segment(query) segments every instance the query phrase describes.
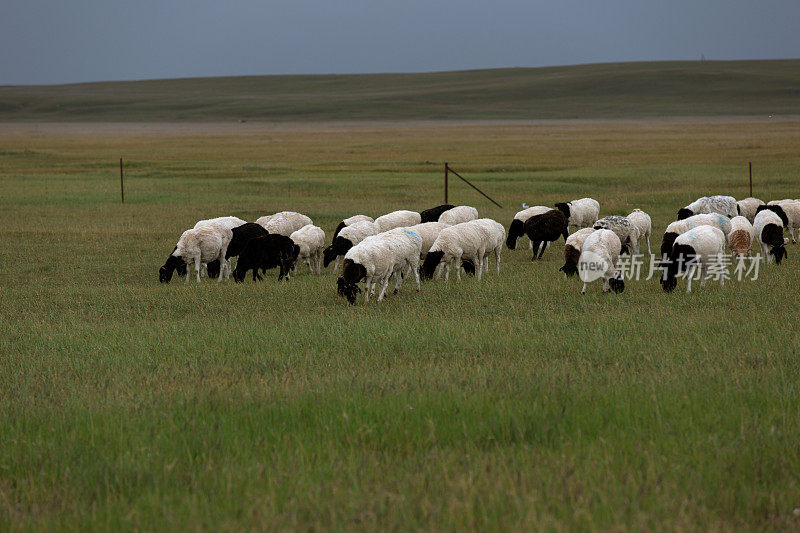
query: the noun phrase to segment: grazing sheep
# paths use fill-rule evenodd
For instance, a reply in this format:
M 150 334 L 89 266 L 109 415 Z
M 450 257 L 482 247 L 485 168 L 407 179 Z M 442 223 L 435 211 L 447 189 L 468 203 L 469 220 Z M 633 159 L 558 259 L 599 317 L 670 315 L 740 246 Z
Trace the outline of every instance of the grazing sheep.
M 734 255 L 738 257 L 750 256 L 750 248 L 754 233 L 752 223 L 745 217 L 740 215 L 731 219 L 731 230 L 727 236 L 729 246 Z
M 345 227 L 350 226 L 358 222 L 366 221 L 370 222 L 374 222 L 374 218 L 364 215 L 355 215 L 342 220 L 337 226 L 334 231 L 332 238 L 335 239 L 338 235 L 341 230 Z
M 783 235 L 784 225 L 784 218 L 779 215 L 781 214 L 786 215 L 782 211 L 778 213 L 769 208 L 776 206 L 760 206 L 753 223 L 753 229 L 755 236 L 759 243 L 761 248 L 761 256 L 764 257 L 767 263 L 771 263 L 770 254 L 779 265 L 784 257 L 788 258 L 788 254 L 785 248 Z M 768 252 L 767 246 L 771 247 Z
M 570 277 L 577 273 L 579 260 L 582 246 L 588 236 L 597 231 L 592 228 L 583 228 L 569 235 L 566 241 L 564 249 L 564 254 L 565 264 L 558 270 L 565 273 L 566 277 Z
M 786 216 L 787 221 L 786 222 L 785 227 L 789 232 L 791 241 L 794 245 L 797 242 L 795 238 L 795 230 L 800 230 L 800 200 L 784 199 L 785 200 L 771 201 L 766 205 L 773 206 L 780 206 Z M 800 237 L 800 231 L 798 231 L 798 237 Z
M 626 217 L 613 215 L 598 219 L 594 225 L 594 229 L 608 229 L 612 231 L 618 236 L 623 247 L 631 246 L 635 255 L 639 255 L 639 231 L 632 221 Z
M 651 254 L 650 238 L 651 234 L 651 217 L 645 212 L 640 209 L 634 209 L 627 217 L 637 228 L 639 235 L 639 239 L 644 238 L 646 239 L 648 254 Z
M 338 270 L 338 258 L 345 255 L 349 249 L 362 241 L 367 237 L 381 233 L 380 227 L 374 222 L 362 221 L 354 223 L 343 228 L 333 240 L 332 244 L 323 250 L 323 264 L 326 268 L 330 262 L 336 260 L 334 270 Z
M 313 223 L 309 217 L 300 213 L 288 211 L 284 211 L 276 214 L 261 217 L 255 222 L 265 227 L 270 234 L 276 234 L 288 237 L 295 231 L 305 226 Z
M 455 266 L 457 279 L 460 280 L 461 260 L 465 258 L 471 260 L 479 280 L 483 269 L 476 267 L 482 265 L 487 246 L 487 237 L 486 228 L 476 221 L 470 221 L 443 229 L 429 251 L 423 263 L 421 275 L 425 279 L 431 279 L 437 267 L 442 262 L 445 266 L 445 280 L 449 279 L 451 264 Z
M 598 229 L 587 236 L 581 248 L 581 254 L 579 260 L 579 266 L 584 282 L 581 292 L 584 295 L 589 282 L 602 277 L 603 281 L 602 291 L 607 292 L 612 290 L 616 293 L 622 293 L 624 289 L 624 281 L 617 269 L 617 265 L 622 245 L 616 233 L 607 229 Z M 595 278 L 596 273 L 600 275 Z
M 678 220 L 682 220 L 689 217 L 697 214 L 714 213 L 719 213 L 731 219 L 738 214 L 737 203 L 734 197 L 728 196 L 711 196 L 709 197 L 702 197 L 683 208 L 678 211 Z
M 417 292 L 420 288 L 419 277 L 419 265 L 422 242 L 422 238 L 414 232 L 402 228 L 369 237 L 353 247 L 346 253 L 343 265 L 343 275 L 337 279 L 337 291 L 339 295 L 346 297 L 350 305 L 355 303 L 357 294 L 361 292 L 357 285 L 360 281 L 365 280 L 364 301 L 368 302 L 371 289 L 380 284 L 378 302 L 384 298 L 390 277 L 395 274 L 397 279 L 395 290 L 397 292 L 402 282 L 401 272 L 409 266 L 415 275 Z
M 186 276 L 186 283 L 188 283 L 192 264 L 194 264 L 197 275 L 197 281 L 200 282 L 201 264 L 217 260 L 226 265 L 225 255 L 232 238 L 232 230 L 216 225 L 211 224 L 185 231 L 181 236 L 172 255 L 179 259 L 187 265 Z M 162 266 L 159 272 L 160 281 L 168 283 L 171 279 L 173 270 L 177 267 L 177 261 L 171 261 L 168 265 Z M 222 280 L 224 268 L 218 274 L 218 282 Z
M 298 260 L 303 261 L 309 268 L 312 273 L 319 275 L 321 271 L 322 252 L 325 245 L 325 233 L 320 227 L 309 224 L 294 232 L 290 235 L 290 239 L 299 246 L 299 251 Z M 296 262 L 295 264 L 295 273 L 296 271 Z
M 300 251 L 300 247 L 288 237 L 276 234 L 269 234 L 251 239 L 245 246 L 239 256 L 233 275 L 234 280 L 238 283 L 243 282 L 248 270 L 252 270 L 253 281 L 263 279 L 258 273 L 259 268 L 264 274 L 270 268 L 280 267 L 279 279 L 288 278 Z
M 732 228 L 730 219 L 722 215 L 716 213 L 708 214 L 695 215 L 691 217 L 670 223 L 666 229 L 662 239 L 661 252 L 662 258 L 670 255 L 675 239 L 681 234 L 695 227 L 703 225 L 711 225 L 720 229 L 726 235 L 730 233 Z
M 233 257 L 238 257 L 244 247 L 251 239 L 268 234 L 267 230 L 257 223 L 246 223 L 232 229 L 232 239 L 227 249 L 225 258 L 228 260 Z M 207 264 L 207 272 L 209 277 L 217 277 L 220 267 L 220 262 L 216 260 Z
M 544 206 L 534 206 L 532 207 L 528 207 L 516 213 L 509 227 L 506 245 L 509 249 L 514 250 L 516 247 L 519 237 L 525 234 L 524 227 L 524 223 L 533 216 L 542 214 L 554 209 Z M 530 243 L 530 247 L 532 248 L 532 243 Z
M 565 243 L 568 237 L 568 223 L 567 218 L 561 210 L 552 209 L 542 214 L 531 216 L 524 224 L 524 231 L 532 242 L 533 254 L 532 261 L 537 260 L 537 251 L 539 251 L 538 258 L 541 258 L 549 242 L 553 242 L 557 240 L 559 236 L 563 236 Z
M 766 204 L 761 200 L 753 197 L 749 197 L 737 202 L 737 211 L 739 215 L 746 217 L 748 221 L 752 224 L 758 207 Z
M 381 232 L 400 227 L 407 227 L 421 223 L 421 215 L 417 212 L 405 210 L 398 210 L 379 217 L 375 221 Z
M 570 202 L 560 202 L 555 204 L 555 207 L 565 215 L 568 221 L 568 226 L 575 226 L 580 229 L 592 226 L 599 217 L 600 205 L 597 201 L 591 198 L 581 198 L 583 199 L 574 200 Z
M 664 292 L 672 292 L 677 287 L 677 275 L 686 270 L 687 284 L 687 292 L 691 292 L 691 282 L 695 272 L 699 267 L 701 272 L 701 288 L 705 285 L 710 265 L 720 265 L 724 254 L 725 244 L 725 235 L 719 228 L 708 225 L 701 225 L 681 234 L 677 237 L 665 266 L 664 273 L 660 280 Z M 720 285 L 724 286 L 724 276 L 719 275 Z
M 439 221 L 441 214 L 455 207 L 454 205 L 450 204 L 444 204 L 425 210 L 420 213 L 421 217 L 421 223 L 431 222 L 435 222 Z
M 215 225 L 232 229 L 241 226 L 247 222 L 237 217 L 231 216 L 226 216 L 224 217 L 219 217 L 211 219 L 203 220 L 198 221 L 195 225 L 194 229 L 204 226 L 209 225 Z
M 438 221 L 452 225 L 478 219 L 479 217 L 478 211 L 474 207 L 468 206 L 457 206 L 441 214 Z
M 489 254 L 494 253 L 496 265 L 496 273 L 500 274 L 500 255 L 505 237 L 505 229 L 500 223 L 492 219 L 484 218 L 473 221 L 483 230 L 485 240 L 484 253 L 481 260 L 481 268 L 484 273 L 488 271 Z M 477 274 L 480 280 L 481 273 L 476 271 L 475 265 L 469 258 L 462 260 L 462 266 L 467 274 Z

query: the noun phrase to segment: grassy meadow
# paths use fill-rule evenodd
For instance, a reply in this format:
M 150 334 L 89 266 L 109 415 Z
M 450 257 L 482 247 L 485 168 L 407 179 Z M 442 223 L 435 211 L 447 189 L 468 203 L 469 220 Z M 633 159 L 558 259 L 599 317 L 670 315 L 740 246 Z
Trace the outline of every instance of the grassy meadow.
M 591 196 L 601 202 L 601 215 L 624 214 L 639 206 L 654 217 L 653 249 L 678 208 L 707 193 L 747 197 L 747 161 L 754 163 L 754 194 L 764 199 L 800 197 L 800 119 L 711 118 L 675 120 L 505 122 L 242 124 L 0 124 L 0 525 L 1 529 L 428 530 L 612 529 L 751 530 L 800 528 L 800 356 L 798 246 L 790 244 L 787 264 L 762 268 L 759 279 L 663 294 L 657 280 L 628 282 L 623 295 L 602 294 L 596 281 L 582 297 L 580 281 L 560 276 L 561 242 L 533 265 L 526 245 L 503 253 L 501 275 L 425 283 L 418 295 L 409 284 L 383 302 L 350 306 L 336 295 L 334 273 L 312 277 L 304 267 L 292 282 L 279 284 L 275 270 L 260 284 L 209 281 L 160 285 L 156 274 L 182 231 L 203 218 L 233 214 L 249 220 L 283 209 L 305 212 L 329 234 L 343 216 L 433 207 L 441 202 L 444 160 L 502 204 L 499 209 L 457 180 L 451 180 L 450 202 L 471 205 L 507 226 L 520 207 Z M 126 159 L 126 203 L 119 204 L 118 157 Z
M 800 115 L 800 59 L 764 61 L 673 61 L 593 64 L 534 68 L 515 68 L 423 73 L 330 75 L 254 76 L 98 82 L 61 85 L 25 86 L 0 86 L 0 121 L 136 121 L 268 121 L 487 119 L 576 119 L 742 115 Z

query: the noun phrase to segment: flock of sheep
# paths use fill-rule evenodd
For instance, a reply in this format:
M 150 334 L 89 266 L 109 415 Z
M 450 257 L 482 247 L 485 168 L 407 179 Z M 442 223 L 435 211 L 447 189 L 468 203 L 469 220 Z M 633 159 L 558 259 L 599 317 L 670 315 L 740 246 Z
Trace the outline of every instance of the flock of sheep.
M 480 218 L 475 207 L 442 205 L 420 212 L 400 210 L 375 218 L 360 214 L 342 220 L 334 230 L 332 242 L 326 247 L 325 232 L 305 215 L 287 210 L 249 222 L 230 216 L 200 221 L 183 233 L 159 273 L 160 282 L 169 282 L 175 272 L 188 278 L 194 265 L 198 283 L 203 273 L 220 281 L 231 276 L 240 283 L 251 270 L 253 281 L 262 279 L 258 272 L 279 267 L 279 279 L 289 278 L 301 261 L 316 275 L 334 261 L 334 270 L 339 272 L 339 259 L 343 259 L 341 274 L 336 281 L 338 294 L 354 304 L 364 282 L 363 296 L 366 302 L 378 290 L 378 302 L 383 299 L 393 274 L 397 293 L 404 279 L 412 276 L 419 292 L 420 278 L 449 277 L 452 269 L 460 281 L 462 270 L 480 280 L 489 267 L 489 257 L 493 254 L 498 275 L 503 241 L 512 251 L 523 234 L 529 238 L 534 261 L 542 256 L 549 243 L 564 237 L 564 265 L 559 269 L 568 276 L 602 265 L 602 270 L 590 279 L 583 275 L 583 293 L 592 279 L 603 279 L 603 291 L 623 292 L 625 283 L 619 268 L 619 255 L 627 253 L 639 254 L 640 241 L 645 240 L 650 254 L 651 217 L 639 208 L 627 215 L 599 217 L 600 205 L 595 199 L 585 198 L 555 205 L 527 207 L 514 216 L 507 233 L 503 225 L 489 218 Z M 691 278 L 699 267 L 702 288 L 710 266 L 724 254 L 726 243 L 737 257 L 749 256 L 753 238 L 760 244 L 762 256 L 779 263 L 787 255 L 783 233 L 788 229 L 792 243 L 800 226 L 800 200 L 783 200 L 766 203 L 752 197 L 739 201 L 729 196 L 703 197 L 678 211 L 678 220 L 666 227 L 661 248 L 662 287 L 667 293 L 676 287 L 678 274 L 687 273 L 687 291 L 691 291 Z M 232 271 L 230 259 L 238 258 Z M 571 226 L 578 230 L 569 235 Z

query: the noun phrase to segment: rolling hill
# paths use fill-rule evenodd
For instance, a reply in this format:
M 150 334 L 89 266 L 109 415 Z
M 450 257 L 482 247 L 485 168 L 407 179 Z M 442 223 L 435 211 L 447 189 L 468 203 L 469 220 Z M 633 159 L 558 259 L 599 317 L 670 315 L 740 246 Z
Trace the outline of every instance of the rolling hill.
M 0 86 L 0 121 L 227 121 L 242 120 L 269 121 L 453 119 L 561 119 L 800 114 L 800 60 L 617 63 L 541 68 L 522 68 L 404 74 L 258 76 L 175 79 L 37 86 Z

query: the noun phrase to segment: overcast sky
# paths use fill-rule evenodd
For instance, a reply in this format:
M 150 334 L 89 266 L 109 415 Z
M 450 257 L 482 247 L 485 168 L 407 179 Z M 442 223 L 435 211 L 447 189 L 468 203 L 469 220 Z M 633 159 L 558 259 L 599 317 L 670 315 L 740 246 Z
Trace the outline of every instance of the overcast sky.
M 315 73 L 413 72 L 500 67 L 517 67 L 624 61 L 699 59 L 748 59 L 800 57 L 800 0 L 385 0 L 0 0 L 0 85 L 207 76 Z

